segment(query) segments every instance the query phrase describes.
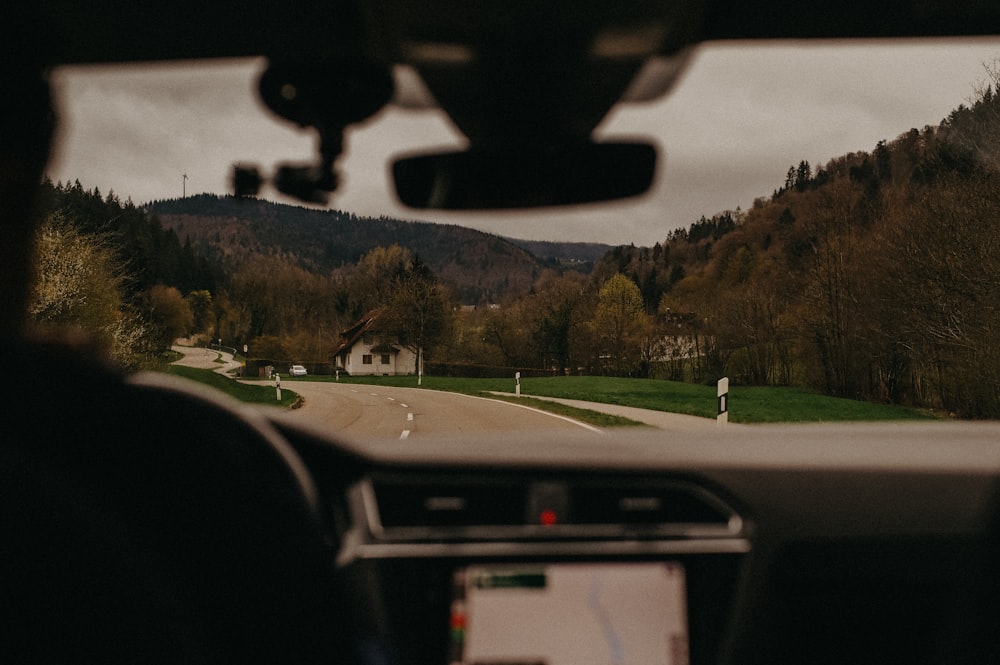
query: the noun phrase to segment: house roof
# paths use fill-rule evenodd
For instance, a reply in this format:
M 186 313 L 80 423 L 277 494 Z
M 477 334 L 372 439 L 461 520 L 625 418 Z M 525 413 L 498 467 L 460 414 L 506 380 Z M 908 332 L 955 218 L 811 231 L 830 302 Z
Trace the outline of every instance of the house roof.
M 370 331 L 380 316 L 386 311 L 385 308 L 378 308 L 367 313 L 349 328 L 341 332 L 341 340 L 331 353 L 332 356 L 336 356 L 343 351 L 352 347 L 365 333 Z

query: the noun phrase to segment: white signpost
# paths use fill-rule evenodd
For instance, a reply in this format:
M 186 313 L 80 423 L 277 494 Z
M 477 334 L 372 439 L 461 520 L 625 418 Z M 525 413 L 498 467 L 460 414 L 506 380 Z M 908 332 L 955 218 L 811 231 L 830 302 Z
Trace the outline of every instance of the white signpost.
M 718 403 L 717 416 L 717 423 L 721 425 L 728 423 L 729 379 L 726 376 L 718 381 L 717 388 Z
M 520 380 L 521 376 L 521 372 L 516 372 L 515 377 L 516 381 L 515 392 L 515 396 L 519 398 L 521 393 Z

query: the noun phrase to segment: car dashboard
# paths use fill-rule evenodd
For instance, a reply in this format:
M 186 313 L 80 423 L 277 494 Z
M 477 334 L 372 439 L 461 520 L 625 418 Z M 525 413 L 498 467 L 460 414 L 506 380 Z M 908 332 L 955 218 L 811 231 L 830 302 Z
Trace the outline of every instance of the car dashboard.
M 336 441 L 282 417 L 278 424 L 315 473 L 328 516 L 338 573 L 358 581 L 379 637 L 402 662 L 429 665 L 460 663 L 562 663 L 965 662 L 995 659 L 997 491 L 1000 468 L 995 425 L 874 425 L 757 427 L 701 432 L 616 433 L 552 440 L 473 438 L 374 443 Z

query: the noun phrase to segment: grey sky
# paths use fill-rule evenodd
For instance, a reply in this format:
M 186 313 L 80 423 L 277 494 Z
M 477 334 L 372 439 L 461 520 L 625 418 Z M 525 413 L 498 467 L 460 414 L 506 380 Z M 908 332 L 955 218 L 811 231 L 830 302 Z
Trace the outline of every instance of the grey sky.
M 679 84 L 662 101 L 616 110 L 601 129 L 602 136 L 647 136 L 660 145 L 660 176 L 654 190 L 642 200 L 565 211 L 470 214 L 407 210 L 395 204 L 386 174 L 392 156 L 430 146 L 454 146 L 460 141 L 441 114 L 390 109 L 347 136 L 347 155 L 340 167 L 345 181 L 330 207 L 366 214 L 461 224 L 513 237 L 649 245 L 664 239 L 671 230 L 727 209 L 746 208 L 781 185 L 788 167 L 804 159 L 817 166 L 851 151 L 870 151 L 880 139 L 893 139 L 910 128 L 936 124 L 955 107 L 973 98 L 975 86 L 987 77 L 985 66 L 1000 57 L 1000 39 L 952 41 L 903 41 L 891 46 L 861 43 L 809 45 L 778 43 L 761 46 L 711 44 L 699 48 Z M 57 76 L 62 122 L 60 148 L 49 172 L 53 180 L 73 180 L 139 203 L 182 196 L 185 172 L 187 193 L 226 193 L 232 163 L 256 163 L 269 172 L 277 162 L 313 160 L 314 135 L 277 120 L 258 105 L 253 95 L 261 60 L 219 63 L 198 67 L 156 66 L 154 77 L 133 68 L 63 70 Z M 262 196 L 292 204 L 269 189 Z

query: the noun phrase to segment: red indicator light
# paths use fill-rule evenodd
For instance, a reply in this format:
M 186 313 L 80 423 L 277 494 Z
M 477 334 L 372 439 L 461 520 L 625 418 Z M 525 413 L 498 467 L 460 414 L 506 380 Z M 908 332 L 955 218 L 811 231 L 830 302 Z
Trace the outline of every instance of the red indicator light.
M 545 509 L 540 513 L 539 520 L 540 524 L 544 526 L 551 526 L 556 524 L 558 520 L 558 517 L 555 511 L 550 509 Z

